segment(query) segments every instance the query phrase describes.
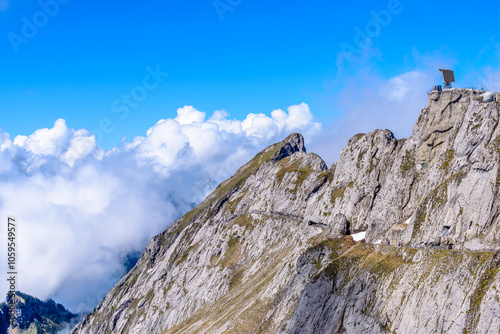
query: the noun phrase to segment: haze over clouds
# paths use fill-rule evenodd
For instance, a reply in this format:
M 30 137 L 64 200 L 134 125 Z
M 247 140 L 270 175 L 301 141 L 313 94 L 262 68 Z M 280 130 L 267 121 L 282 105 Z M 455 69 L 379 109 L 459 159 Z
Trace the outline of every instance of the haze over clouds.
M 391 77 L 383 76 L 378 69 L 379 63 L 383 58 L 382 52 L 376 48 L 366 47 L 360 57 L 347 58 L 339 52 L 337 64 L 340 73 L 333 79 L 325 93 L 332 101 L 332 110 L 336 111 L 339 116 L 330 123 L 324 125 L 324 130 L 308 148 L 318 154 L 329 164 L 338 160 L 341 151 L 351 137 L 357 133 L 366 133 L 378 129 L 389 129 L 395 134 L 396 138 L 406 138 L 411 135 L 413 125 L 417 119 L 420 112 L 427 104 L 427 91 L 433 86 L 442 82 L 438 68 L 453 68 L 455 61 L 455 55 L 452 51 L 445 49 L 421 54 L 415 48 L 407 59 L 409 70 L 401 72 Z M 463 79 L 463 74 L 457 74 L 457 86 L 464 82 L 471 82 L 467 79 Z
M 208 119 L 205 113 L 188 106 L 178 109 L 175 119 L 162 119 L 149 129 L 146 136 L 140 136 L 109 151 L 104 150 L 96 145 L 95 136 L 85 129 L 76 130 L 68 128 L 64 119 L 57 119 L 52 128 L 39 129 L 30 135 L 12 138 L 6 133 L 0 131 L 0 216 L 15 215 L 19 221 L 18 236 L 18 289 L 42 299 L 54 298 L 74 311 L 87 311 L 97 304 L 125 271 L 124 263 L 128 254 L 140 252 L 151 237 L 161 231 L 200 201 L 218 184 L 267 145 L 280 140 L 291 132 L 302 132 L 309 139 L 322 128 L 315 122 L 307 104 L 292 105 L 285 111 L 279 109 L 272 112 L 270 117 L 263 114 L 248 114 L 244 120 L 230 120 L 224 111 L 215 111 Z M 1 287 L 4 296 L 7 291 L 6 282 L 2 280 Z M 2 264 L 7 262 L 2 252 Z
M 350 110 L 338 119 L 318 137 L 310 148 L 321 156 L 329 164 L 337 160 L 343 147 L 347 144 L 348 139 L 357 133 L 367 133 L 379 128 L 391 130 L 397 138 L 408 137 L 420 111 L 427 104 L 427 96 L 426 92 L 433 83 L 432 76 L 427 73 L 416 71 L 411 71 L 389 79 L 383 79 L 374 75 L 364 76 L 365 82 L 370 81 L 370 86 L 360 86 L 356 80 L 349 80 L 341 92 L 342 97 L 339 103 L 339 108 Z

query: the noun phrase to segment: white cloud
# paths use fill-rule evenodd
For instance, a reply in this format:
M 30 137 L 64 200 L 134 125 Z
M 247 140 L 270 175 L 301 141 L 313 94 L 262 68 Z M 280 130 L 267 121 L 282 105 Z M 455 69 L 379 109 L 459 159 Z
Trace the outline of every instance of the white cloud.
M 215 164 L 222 159 L 230 157 L 235 147 L 234 142 L 255 147 L 264 145 L 272 140 L 278 140 L 282 137 L 294 131 L 303 131 L 305 135 L 314 134 L 321 128 L 320 124 L 313 121 L 313 116 L 307 104 L 303 104 L 290 106 L 287 113 L 279 109 L 272 112 L 270 117 L 264 114 L 248 114 L 243 121 L 227 119 L 228 115 L 225 111 L 217 111 L 205 121 L 205 113 L 199 111 L 191 106 L 186 106 L 177 110 L 178 116 L 174 119 L 167 119 L 161 120 L 147 131 L 147 137 L 136 137 L 130 147 L 134 149 L 138 158 L 146 163 L 151 163 L 155 166 L 155 170 L 166 175 L 173 171 L 194 163 L 199 164 L 209 162 Z M 236 166 L 231 165 L 228 171 L 232 170 Z
M 414 71 L 410 71 L 412 72 L 405 73 L 389 79 L 388 82 L 383 85 L 380 90 L 381 97 L 393 102 L 401 101 L 408 97 L 408 94 L 413 94 L 416 87 L 416 84 L 429 78 L 429 76 L 422 72 Z
M 69 143 L 69 147 L 65 153 L 61 155 L 61 160 L 67 164 L 71 167 L 73 167 L 76 161 L 83 158 L 88 155 L 95 151 L 96 147 L 95 135 L 91 135 L 86 131 L 80 131 L 82 130 L 74 132 L 74 136 Z
M 57 120 L 52 128 L 39 129 L 29 136 L 16 136 L 13 141 L 8 134 L 0 131 L 0 217 L 13 215 L 18 217 L 19 289 L 43 299 L 54 298 L 75 311 L 91 309 L 124 273 L 123 261 L 128 254 L 141 251 L 150 238 L 161 231 L 207 195 L 213 185 L 225 179 L 264 147 L 282 139 L 292 131 L 315 133 L 321 124 L 315 122 L 307 104 L 288 107 L 287 112 L 278 109 L 272 112 L 270 117 L 263 114 L 250 114 L 243 120 L 228 119 L 226 111 L 216 111 L 207 120 L 205 113 L 188 106 L 178 109 L 177 117 L 160 120 L 146 132 L 146 136 L 140 136 L 107 152 L 96 146 L 95 136 L 84 129 L 79 130 L 69 129 L 63 119 Z M 6 282 L 2 280 L 0 293 L 6 294 Z M 0 262 L 6 264 L 5 253 L 0 253 Z
M 58 156 L 61 152 L 67 142 L 69 132 L 66 126 L 65 120 L 59 119 L 54 123 L 54 127 L 50 129 L 46 128 L 37 130 L 31 135 L 29 137 L 21 136 L 20 139 L 15 138 L 13 142 L 22 144 L 27 150 L 36 155 L 45 155 Z
M 254 136 L 260 138 L 274 137 L 275 133 L 273 127 L 273 119 L 261 113 L 259 114 L 255 114 L 251 113 L 243 120 L 242 124 L 242 128 L 245 133 L 249 136 Z
M 300 105 L 293 105 L 288 107 L 287 113 L 280 109 L 275 110 L 271 112 L 271 118 L 263 114 L 249 114 L 241 124 L 244 132 L 249 136 L 255 136 L 261 138 L 270 138 L 281 132 L 292 132 L 297 131 L 300 129 L 306 129 L 304 134 L 307 138 L 309 134 L 313 134 L 321 129 L 321 125 L 319 123 L 313 122 L 313 117 L 308 105 L 302 102 Z
M 178 116 L 174 119 L 177 121 L 181 124 L 184 124 L 201 123 L 204 121 L 205 117 L 206 114 L 197 110 L 192 106 L 184 106 L 183 108 L 179 108 L 177 111 Z
M 288 131 L 293 131 L 301 128 L 307 125 L 313 121 L 313 116 L 310 110 L 308 105 L 304 103 L 299 104 L 301 105 L 293 105 L 288 108 L 289 116 L 285 118 L 285 129 Z M 319 124 L 316 124 L 313 128 L 314 131 L 319 130 Z M 282 117 L 284 116 L 282 113 Z
M 0 131 L 0 152 L 2 152 L 6 150 L 11 149 L 12 145 L 12 142 L 9 135 Z

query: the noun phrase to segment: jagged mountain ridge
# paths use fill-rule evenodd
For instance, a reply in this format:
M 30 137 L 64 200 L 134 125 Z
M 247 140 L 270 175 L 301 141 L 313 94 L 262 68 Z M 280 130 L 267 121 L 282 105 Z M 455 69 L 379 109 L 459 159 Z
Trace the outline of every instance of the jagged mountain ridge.
M 292 134 L 283 141 L 265 149 L 222 184 L 198 206 L 151 240 L 136 266 L 116 284 L 92 315 L 87 315 L 72 333 L 390 333 L 427 333 L 432 332 L 463 333 L 498 333 L 500 329 L 499 263 L 500 233 L 498 193 L 500 186 L 500 150 L 499 107 L 496 102 L 482 102 L 481 92 L 463 89 L 429 93 L 429 103 L 421 112 L 410 138 L 397 140 L 388 129 L 352 136 L 337 162 L 328 168 L 322 159 L 314 153 L 305 153 L 302 135 Z M 367 243 L 357 243 L 347 234 L 365 231 Z
M 21 292 L 17 291 L 15 296 L 16 314 L 16 326 L 10 326 L 9 303 L 11 297 L 7 297 L 8 301 L 0 303 L 0 333 L 5 334 L 9 333 L 14 334 L 21 334 L 25 333 L 36 334 L 56 334 L 64 328 L 69 329 L 69 323 L 74 320 L 77 316 L 64 308 L 64 306 L 51 300 L 43 301 L 37 298 Z

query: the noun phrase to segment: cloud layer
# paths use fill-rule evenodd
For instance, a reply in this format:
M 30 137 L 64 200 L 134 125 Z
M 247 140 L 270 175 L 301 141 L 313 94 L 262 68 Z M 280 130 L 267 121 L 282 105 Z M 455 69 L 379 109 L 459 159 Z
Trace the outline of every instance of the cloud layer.
M 148 130 L 146 136 L 140 136 L 109 151 L 104 150 L 96 145 L 95 136 L 85 129 L 75 130 L 67 127 L 65 120 L 58 119 L 52 128 L 39 129 L 29 136 L 18 136 L 12 139 L 8 134 L 0 131 L 0 217 L 15 215 L 18 220 L 18 289 L 43 299 L 54 298 L 74 311 L 87 311 L 96 305 L 125 271 L 124 265 L 127 255 L 140 252 L 151 237 L 158 233 L 204 198 L 214 186 L 226 178 L 265 146 L 280 140 L 291 132 L 301 132 L 310 136 L 320 130 L 320 124 L 315 122 L 307 104 L 292 105 L 285 111 L 277 109 L 268 116 L 261 114 L 250 114 L 243 120 L 230 120 L 224 111 L 216 111 L 209 117 L 189 105 L 177 110 L 177 117 L 160 120 Z M 3 281 L 0 286 L 4 295 L 7 291 L 7 284 Z

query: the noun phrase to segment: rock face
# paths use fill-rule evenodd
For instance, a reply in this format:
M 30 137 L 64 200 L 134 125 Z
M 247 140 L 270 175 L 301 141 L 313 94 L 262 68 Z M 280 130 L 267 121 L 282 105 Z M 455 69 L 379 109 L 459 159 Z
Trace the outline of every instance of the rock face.
M 9 303 L 0 303 L 0 333 L 4 334 L 11 333 L 21 334 L 25 333 L 54 334 L 59 332 L 64 329 L 68 330 L 70 322 L 76 319 L 77 315 L 72 313 L 67 310 L 60 304 L 55 303 L 53 300 L 43 301 L 24 293 L 16 292 L 15 303 L 17 312 L 16 315 L 17 325 L 8 327 L 10 323 L 9 308 Z
M 91 315 L 87 315 L 72 333 L 389 333 L 498 333 L 500 329 L 500 206 L 498 194 L 500 187 L 500 130 L 497 126 L 500 109 L 496 102 L 484 102 L 481 92 L 463 89 L 453 89 L 429 94 L 429 103 L 421 112 L 410 138 L 397 140 L 388 129 L 352 136 L 337 162 L 328 168 L 319 156 L 305 152 L 302 136 L 294 133 L 281 142 L 266 148 L 223 183 L 199 205 L 151 240 L 136 266 L 119 281 Z M 350 234 L 366 231 L 366 242 L 355 242 Z

